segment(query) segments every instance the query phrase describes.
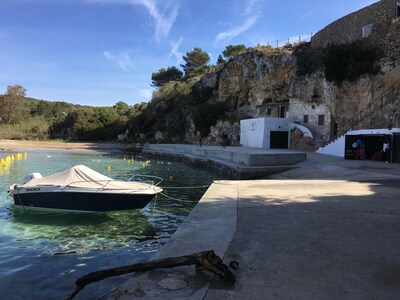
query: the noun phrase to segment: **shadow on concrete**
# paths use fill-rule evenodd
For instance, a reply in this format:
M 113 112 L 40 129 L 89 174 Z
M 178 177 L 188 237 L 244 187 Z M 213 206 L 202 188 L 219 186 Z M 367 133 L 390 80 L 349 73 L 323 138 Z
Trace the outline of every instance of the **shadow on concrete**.
M 223 298 L 240 299 L 397 299 L 400 291 L 400 179 L 361 181 L 332 180 L 322 181 L 315 180 L 273 181 L 252 181 L 239 186 L 238 216 L 237 231 L 225 255 L 225 261 L 238 260 L 241 268 L 236 272 L 238 278 L 234 289 L 216 279 L 208 291 L 205 299 L 219 299 Z

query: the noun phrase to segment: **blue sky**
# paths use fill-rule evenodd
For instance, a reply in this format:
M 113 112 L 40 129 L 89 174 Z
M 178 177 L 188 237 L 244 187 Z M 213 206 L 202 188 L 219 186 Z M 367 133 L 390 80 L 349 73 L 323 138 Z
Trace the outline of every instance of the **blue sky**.
M 218 56 L 228 45 L 244 44 L 249 47 L 270 43 L 275 45 L 277 40 L 283 42 L 291 37 L 305 36 L 316 32 L 336 19 L 377 1 L 373 0 L 325 0 L 285 1 L 279 0 L 167 0 L 0 0 L 0 93 L 4 93 L 8 85 L 19 84 L 26 88 L 29 97 L 53 101 L 64 101 L 77 104 L 99 106 L 111 106 L 121 100 L 131 105 L 151 99 L 151 74 L 163 67 L 178 66 L 183 63 L 182 55 L 198 46 L 211 55 L 211 63 L 215 63 Z

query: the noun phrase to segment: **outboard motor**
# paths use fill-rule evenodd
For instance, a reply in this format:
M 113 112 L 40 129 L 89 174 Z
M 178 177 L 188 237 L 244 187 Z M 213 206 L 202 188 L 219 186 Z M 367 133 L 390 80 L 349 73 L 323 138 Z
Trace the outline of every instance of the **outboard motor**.
M 23 181 L 23 184 L 25 184 L 33 179 L 38 179 L 44 177 L 39 173 L 32 173 L 27 175 L 26 175 Z

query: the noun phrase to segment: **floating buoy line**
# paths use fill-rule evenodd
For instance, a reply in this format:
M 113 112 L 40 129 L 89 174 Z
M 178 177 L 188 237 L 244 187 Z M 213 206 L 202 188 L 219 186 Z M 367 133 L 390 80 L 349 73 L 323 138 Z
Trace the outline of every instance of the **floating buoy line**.
M 10 154 L 0 159 L 0 171 L 2 174 L 3 170 L 7 170 L 13 165 L 14 161 L 17 161 L 27 157 L 27 153 L 25 151 L 24 153 Z

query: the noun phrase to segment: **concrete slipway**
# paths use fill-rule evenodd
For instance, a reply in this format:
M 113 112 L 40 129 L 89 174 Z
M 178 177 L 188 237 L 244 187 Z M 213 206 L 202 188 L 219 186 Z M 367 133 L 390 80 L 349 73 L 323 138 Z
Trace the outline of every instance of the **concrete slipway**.
M 235 271 L 238 280 L 233 287 L 206 273 L 196 273 L 194 267 L 186 267 L 135 274 L 129 281 L 112 295 L 110 299 L 132 299 L 136 297 L 143 299 L 399 299 L 400 291 L 400 165 L 369 161 L 349 161 L 336 157 L 314 153 L 307 153 L 307 160 L 296 165 L 298 168 L 271 177 L 272 180 L 226 181 L 214 182 L 165 247 L 153 259 L 184 255 L 212 249 L 228 263 L 231 259 L 238 261 L 241 267 Z

